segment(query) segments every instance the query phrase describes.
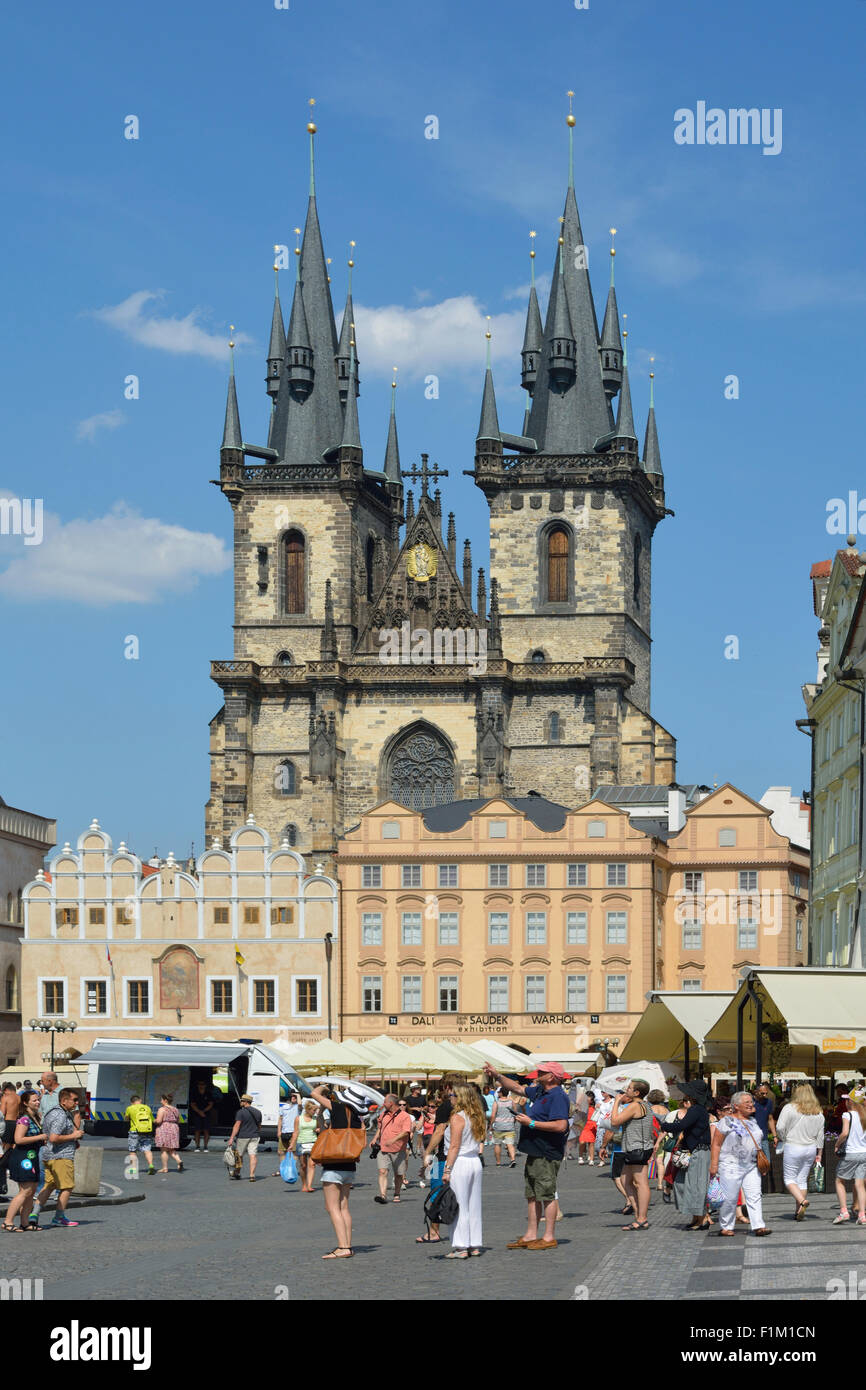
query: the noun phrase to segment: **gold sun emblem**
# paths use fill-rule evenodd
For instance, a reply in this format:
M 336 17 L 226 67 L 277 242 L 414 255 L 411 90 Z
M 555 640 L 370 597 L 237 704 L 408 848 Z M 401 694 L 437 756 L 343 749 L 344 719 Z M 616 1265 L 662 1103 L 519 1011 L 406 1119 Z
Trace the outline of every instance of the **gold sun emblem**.
M 424 583 L 435 577 L 437 572 L 438 558 L 437 552 L 422 541 L 410 548 L 407 561 L 407 573 L 409 577 L 417 582 Z

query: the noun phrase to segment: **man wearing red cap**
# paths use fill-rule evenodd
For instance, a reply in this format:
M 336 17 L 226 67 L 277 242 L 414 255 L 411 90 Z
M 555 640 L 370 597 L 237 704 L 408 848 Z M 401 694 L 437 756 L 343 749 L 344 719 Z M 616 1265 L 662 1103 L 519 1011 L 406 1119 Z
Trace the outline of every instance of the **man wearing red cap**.
M 556 1195 L 558 1174 L 564 1155 L 569 1119 L 569 1103 L 560 1083 L 571 1079 L 558 1062 L 545 1062 L 527 1076 L 538 1082 L 534 1085 L 524 1086 L 486 1066 L 485 1072 L 502 1087 L 525 1096 L 528 1103 L 524 1112 L 514 1114 L 520 1130 L 518 1149 L 526 1156 L 525 1175 L 525 1193 L 528 1204 L 528 1222 L 524 1236 L 508 1245 L 508 1249 L 550 1250 L 556 1248 L 555 1228 L 557 1208 Z M 543 1211 L 544 1217 L 544 1235 L 540 1239 L 538 1229 Z

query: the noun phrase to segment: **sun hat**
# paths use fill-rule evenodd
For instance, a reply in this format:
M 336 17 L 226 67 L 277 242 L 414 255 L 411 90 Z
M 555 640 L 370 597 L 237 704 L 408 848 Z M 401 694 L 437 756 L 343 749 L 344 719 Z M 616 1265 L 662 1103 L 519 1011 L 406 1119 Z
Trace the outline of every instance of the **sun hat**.
M 526 1073 L 530 1079 L 536 1079 L 540 1074 L 545 1073 L 553 1076 L 558 1080 L 572 1080 L 571 1075 L 564 1070 L 560 1063 L 554 1061 L 542 1063 L 533 1071 Z

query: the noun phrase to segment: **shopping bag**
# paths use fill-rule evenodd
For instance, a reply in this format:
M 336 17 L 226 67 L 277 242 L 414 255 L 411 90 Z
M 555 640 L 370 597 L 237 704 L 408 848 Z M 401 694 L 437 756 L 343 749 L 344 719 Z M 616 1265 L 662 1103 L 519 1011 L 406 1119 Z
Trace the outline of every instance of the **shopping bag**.
M 223 1162 L 229 1169 L 233 1169 L 237 1166 L 238 1160 L 237 1150 L 232 1146 L 227 1146 L 223 1154 Z
M 825 1190 L 825 1169 L 823 1164 L 816 1162 L 810 1171 L 807 1184 L 807 1190 L 816 1193 L 823 1193 Z
M 714 1176 L 709 1181 L 707 1192 L 707 1200 L 709 1205 L 715 1207 L 721 1205 L 724 1195 L 723 1189 L 718 1176 Z
M 284 1182 L 290 1185 L 294 1184 L 297 1180 L 298 1176 L 298 1169 L 296 1160 L 293 1152 L 287 1151 L 280 1165 L 280 1175 Z

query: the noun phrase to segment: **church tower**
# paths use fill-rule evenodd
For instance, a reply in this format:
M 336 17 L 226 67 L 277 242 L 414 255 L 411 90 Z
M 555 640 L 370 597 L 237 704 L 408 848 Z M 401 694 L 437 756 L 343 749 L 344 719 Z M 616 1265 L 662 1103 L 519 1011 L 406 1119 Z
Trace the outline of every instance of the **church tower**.
M 519 436 L 501 431 L 488 346 L 473 476 L 490 504 L 491 578 L 474 569 L 469 539 L 459 553 L 453 512 L 444 524 L 439 482 L 449 474 L 424 455 L 408 469 L 401 468 L 394 379 L 381 468 L 364 457 L 359 419 L 360 369 L 352 293 L 353 248 L 344 313 L 338 335 L 317 207 L 314 171 L 315 124 L 310 120 L 310 191 L 287 328 L 276 290 L 267 356 L 266 388 L 271 404 L 267 446 L 244 442 L 232 358 L 218 484 L 232 507 L 234 527 L 234 653 L 211 665 L 225 702 L 210 725 L 211 794 L 206 813 L 207 840 L 224 839 L 252 814 L 273 838 L 328 861 L 339 836 L 373 806 L 390 799 L 417 809 L 451 800 L 541 793 L 566 805 L 580 805 L 601 781 L 671 782 L 675 773 L 673 740 L 649 715 L 650 559 L 653 528 L 666 513 L 654 409 L 650 410 L 643 461 L 635 437 L 628 373 L 613 283 L 599 337 L 571 177 L 545 321 L 532 283 L 522 355 L 522 380 L 533 402 Z

